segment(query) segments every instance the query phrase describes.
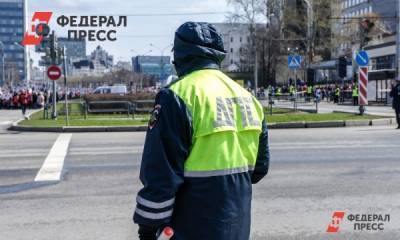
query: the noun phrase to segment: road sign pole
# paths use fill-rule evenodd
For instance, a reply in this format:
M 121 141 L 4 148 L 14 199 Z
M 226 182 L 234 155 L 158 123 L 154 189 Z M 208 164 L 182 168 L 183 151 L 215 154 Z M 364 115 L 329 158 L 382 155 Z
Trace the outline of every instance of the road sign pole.
M 57 118 L 57 109 L 56 104 L 57 100 L 56 88 L 56 81 L 53 81 L 52 86 L 53 91 L 52 106 L 52 119 L 56 120 Z M 55 58 L 55 54 L 54 54 L 56 50 L 55 41 L 55 33 L 53 30 L 50 36 L 51 40 L 50 39 L 51 45 L 50 44 L 51 59 L 53 64 L 55 64 L 56 60 Z
M 65 109 L 66 119 L 65 117 L 66 122 L 66 126 L 69 126 L 69 117 L 68 100 L 67 82 L 67 74 L 66 57 L 66 50 L 64 46 L 62 51 L 63 53 L 63 61 L 64 79 L 64 86 L 65 104 Z
M 365 111 L 365 106 L 368 105 L 368 67 L 360 67 L 359 70 L 359 104 L 360 106 L 359 107 L 360 115 L 363 115 Z

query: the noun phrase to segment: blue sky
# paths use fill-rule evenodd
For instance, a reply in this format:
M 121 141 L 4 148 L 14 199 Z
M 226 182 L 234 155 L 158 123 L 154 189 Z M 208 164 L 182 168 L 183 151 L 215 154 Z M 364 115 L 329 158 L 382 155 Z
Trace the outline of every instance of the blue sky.
M 167 0 L 127 0 L 61 0 L 57 1 L 53 0 L 28 0 L 28 9 L 30 16 L 36 11 L 53 11 L 55 15 L 52 19 L 50 25 L 53 29 L 59 32 L 59 36 L 66 35 L 66 32 L 61 30 L 56 23 L 56 17 L 63 15 L 112 15 L 162 13 L 212 12 L 220 12 L 231 11 L 226 0 Z M 128 28 L 118 28 L 118 40 L 115 42 L 88 42 L 87 49 L 87 55 L 99 44 L 114 56 L 115 61 L 123 60 L 128 61 L 132 55 L 136 55 L 131 49 L 142 54 L 147 52 L 153 49 L 152 55 L 159 55 L 160 51 L 150 46 L 151 43 L 162 48 L 173 43 L 174 31 L 183 23 L 187 21 L 223 22 L 227 19 L 224 14 L 216 15 L 178 16 L 162 16 L 156 17 L 152 16 L 138 17 L 128 17 Z M 170 54 L 169 50 L 165 52 Z

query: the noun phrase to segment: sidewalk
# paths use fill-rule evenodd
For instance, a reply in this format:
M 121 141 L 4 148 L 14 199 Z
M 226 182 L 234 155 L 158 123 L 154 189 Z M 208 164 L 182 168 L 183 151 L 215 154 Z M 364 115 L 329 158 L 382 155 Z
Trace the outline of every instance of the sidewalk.
M 359 106 L 341 105 L 334 104 L 332 103 L 322 102 L 318 104 L 318 112 L 321 113 L 343 112 L 350 113 L 359 113 Z M 365 113 L 370 115 L 386 117 L 395 117 L 394 110 L 389 106 L 367 106 Z M 283 108 L 293 108 L 293 102 L 283 101 L 275 101 L 274 107 Z M 316 108 L 315 104 L 311 103 L 307 104 L 303 103 L 298 103 L 297 108 L 300 110 L 315 110 Z M 263 106 L 268 106 L 268 101 L 262 100 L 261 102 Z
M 4 131 L 9 127 L 15 122 L 21 119 L 23 119 L 23 116 L 21 110 L 2 110 L 4 109 L 0 110 L 0 132 L 3 131 Z M 36 110 L 27 110 L 26 114 L 28 115 Z

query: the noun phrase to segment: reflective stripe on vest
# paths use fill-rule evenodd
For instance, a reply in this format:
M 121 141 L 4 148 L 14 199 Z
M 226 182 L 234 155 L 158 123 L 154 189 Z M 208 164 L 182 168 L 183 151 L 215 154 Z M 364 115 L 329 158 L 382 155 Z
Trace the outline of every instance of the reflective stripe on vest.
M 226 175 L 249 171 L 255 165 L 258 149 L 259 135 L 261 131 L 262 122 L 264 118 L 263 109 L 260 103 L 247 91 L 220 71 L 216 70 L 200 70 L 192 73 L 170 86 L 171 90 L 182 99 L 191 113 L 193 122 L 193 145 L 189 156 L 185 163 L 185 177 L 205 177 Z

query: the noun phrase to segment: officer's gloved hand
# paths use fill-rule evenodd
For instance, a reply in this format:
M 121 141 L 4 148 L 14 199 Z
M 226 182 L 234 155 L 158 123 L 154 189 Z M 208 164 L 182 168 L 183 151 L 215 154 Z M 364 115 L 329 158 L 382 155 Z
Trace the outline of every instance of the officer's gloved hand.
M 142 240 L 157 240 L 157 236 L 158 228 L 151 227 L 143 225 L 139 225 L 139 231 L 138 229 L 139 239 Z

